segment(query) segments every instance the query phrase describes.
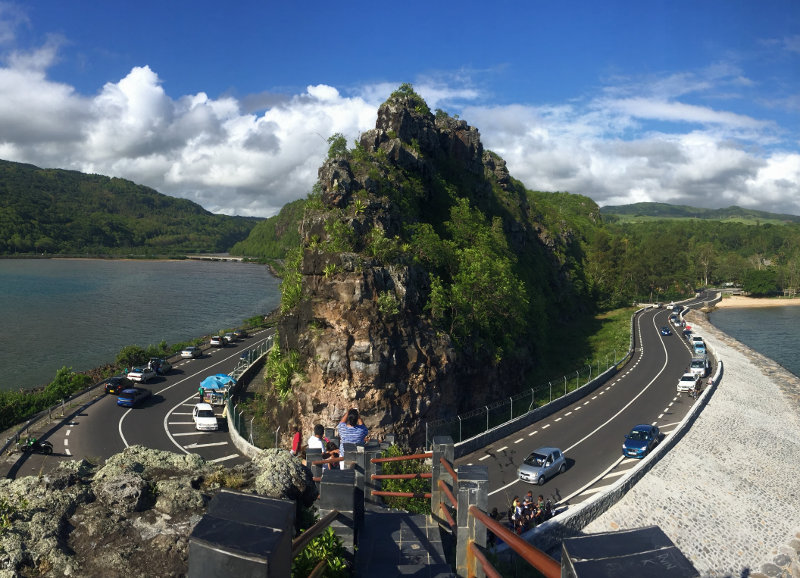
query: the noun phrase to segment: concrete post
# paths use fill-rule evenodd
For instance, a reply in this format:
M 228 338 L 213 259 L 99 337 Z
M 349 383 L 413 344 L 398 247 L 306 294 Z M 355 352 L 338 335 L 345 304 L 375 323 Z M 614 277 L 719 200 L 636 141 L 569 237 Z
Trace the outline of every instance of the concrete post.
M 373 480 L 372 476 L 382 473 L 382 468 L 380 463 L 372 463 L 372 459 L 381 457 L 382 451 L 382 445 L 377 442 L 368 442 L 364 449 L 365 495 L 365 502 L 376 504 L 383 504 L 383 499 L 379 496 L 372 496 L 372 490 L 381 490 L 381 484 L 380 480 Z
M 485 526 L 474 519 L 468 512 L 469 506 L 474 505 L 486 512 L 488 504 L 488 468 L 484 466 L 464 466 L 460 467 L 457 472 L 458 478 L 457 487 L 458 491 L 456 565 L 456 572 L 458 576 L 474 576 L 481 578 L 485 576 L 481 566 L 472 559 L 472 567 L 468 567 L 467 555 L 469 541 L 485 547 L 486 543 L 486 533 Z
M 432 453 L 431 506 L 432 518 L 441 526 L 450 527 L 443 515 L 440 507 L 440 503 L 451 504 L 439 487 L 438 481 L 441 480 L 445 483 L 453 490 L 455 490 L 452 477 L 448 471 L 442 466 L 440 458 L 448 460 L 452 467 L 454 460 L 454 443 L 452 437 L 448 436 L 434 436 L 432 443 Z
M 356 496 L 355 473 L 353 469 L 342 470 L 338 469 L 327 469 L 323 471 L 321 484 L 320 497 L 317 503 L 320 517 L 327 515 L 331 510 L 339 510 L 339 515 L 330 525 L 352 557 L 354 549 L 357 544 L 358 530 L 356 522 Z
M 323 469 L 322 465 L 313 465 L 313 461 L 320 461 L 322 458 L 323 450 L 320 448 L 306 448 L 306 463 L 311 471 L 314 478 L 321 478 Z M 321 482 L 315 482 L 318 491 L 320 488 Z

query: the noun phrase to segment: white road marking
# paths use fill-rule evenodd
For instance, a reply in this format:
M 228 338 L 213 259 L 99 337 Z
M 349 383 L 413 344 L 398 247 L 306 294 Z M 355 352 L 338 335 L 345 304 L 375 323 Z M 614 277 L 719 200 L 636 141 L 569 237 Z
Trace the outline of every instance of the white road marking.
M 224 441 L 220 442 L 215 442 L 203 444 L 194 443 L 184 446 L 184 448 L 189 449 L 208 447 L 226 445 L 230 442 Z
M 551 424 L 545 424 L 547 425 L 543 425 L 542 428 L 542 429 L 546 429 L 546 428 L 550 427 Z
M 507 448 L 508 450 L 508 446 L 505 446 L 497 450 L 497 452 L 501 452 L 506 450 Z
M 240 457 L 239 454 L 233 454 L 227 456 L 211 460 L 208 460 L 212 463 L 217 463 Z
M 175 433 L 170 435 L 173 437 L 178 437 L 194 435 L 208 435 L 212 433 L 213 432 L 207 431 L 191 431 L 193 432 Z
M 565 413 L 563 417 L 566 417 L 572 414 L 573 413 L 572 411 Z M 556 422 L 557 421 L 561 419 L 562 418 L 557 418 Z
M 65 453 L 67 456 L 71 456 L 73 454 L 71 454 L 69 449 L 65 449 Z
M 479 457 L 479 461 L 482 461 L 492 456 L 488 454 L 484 456 L 480 458 Z
M 538 430 L 536 430 L 528 434 L 529 437 L 534 435 L 538 433 Z
M 69 440 L 65 438 L 64 441 L 64 445 L 67 446 L 68 446 Z
M 188 421 L 184 422 L 168 422 L 168 425 L 194 425 L 194 422 L 192 421 Z
M 520 438 L 516 440 L 513 443 L 517 444 L 525 440 L 523 439 L 525 438 Z
M 562 420 L 563 418 L 561 417 L 559 417 L 555 419 L 554 422 L 558 422 Z
M 71 429 L 69 429 L 67 430 L 65 435 L 68 437 L 70 435 L 71 431 Z

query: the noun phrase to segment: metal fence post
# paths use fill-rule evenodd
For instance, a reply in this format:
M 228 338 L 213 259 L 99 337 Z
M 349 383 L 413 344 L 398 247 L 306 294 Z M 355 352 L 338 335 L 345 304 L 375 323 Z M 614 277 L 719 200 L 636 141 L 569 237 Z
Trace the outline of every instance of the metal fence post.
M 462 426 L 462 420 L 460 415 L 457 415 L 459 423 L 459 442 L 463 441 Z
M 513 420 L 514 419 L 513 410 L 513 397 L 509 397 L 510 405 L 510 416 L 509 421 Z
M 275 433 L 275 439 L 274 448 L 278 448 L 278 433 L 280 429 L 280 425 L 279 425 L 276 430 Z
M 485 431 L 488 431 L 489 429 L 489 410 L 488 406 L 485 406 L 486 412 L 486 427 Z
M 579 371 L 576 371 L 576 390 L 579 386 Z

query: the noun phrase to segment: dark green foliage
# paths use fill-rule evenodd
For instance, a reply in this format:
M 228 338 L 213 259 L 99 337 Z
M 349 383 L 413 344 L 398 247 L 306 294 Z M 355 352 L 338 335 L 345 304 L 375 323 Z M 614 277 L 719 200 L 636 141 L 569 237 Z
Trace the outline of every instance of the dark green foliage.
M 406 480 L 381 480 L 381 491 L 404 492 L 416 494 L 420 497 L 386 497 L 385 502 L 390 508 L 402 509 L 413 513 L 430 514 L 430 500 L 421 496 L 431 491 L 431 480 L 427 478 L 415 478 Z M 413 474 L 428 473 L 432 470 L 422 459 L 382 462 L 382 474 Z M 382 453 L 382 457 L 394 457 L 408 455 L 398 445 L 392 445 Z
M 261 259 L 284 259 L 290 249 L 300 245 L 299 226 L 308 199 L 301 199 L 287 204 L 281 210 L 278 215 L 271 217 L 256 224 L 247 238 L 235 244 L 229 251 L 231 255 L 246 256 Z
M 778 290 L 777 281 L 777 276 L 775 271 L 771 269 L 764 269 L 762 270 L 751 270 L 745 273 L 742 283 L 742 289 L 754 296 L 764 296 L 773 294 Z
M 0 161 L 0 254 L 30 253 L 69 254 L 170 255 L 176 253 L 225 252 L 237 242 L 245 238 L 260 219 L 213 215 L 192 201 L 170 197 L 123 179 L 52 169 L 40 169 L 31 165 Z
M 322 561 L 326 561 L 326 567 L 321 576 L 328 578 L 345 578 L 350 576 L 352 572 L 345 562 L 346 551 L 341 541 L 336 535 L 332 528 L 328 527 L 326 531 L 312 540 L 292 561 L 291 578 L 304 578 L 310 575 L 317 564 Z
M 75 393 L 89 386 L 92 380 L 88 375 L 75 373 L 69 367 L 63 367 L 57 371 L 54 381 L 42 389 L 34 392 L 24 391 L 0 391 L 0 430 L 4 430 L 12 426 L 23 422 L 38 413 L 56 404 Z
M 345 137 L 340 133 L 336 133 L 327 139 L 327 143 L 329 144 L 328 159 L 340 158 L 348 156 L 347 142 Z

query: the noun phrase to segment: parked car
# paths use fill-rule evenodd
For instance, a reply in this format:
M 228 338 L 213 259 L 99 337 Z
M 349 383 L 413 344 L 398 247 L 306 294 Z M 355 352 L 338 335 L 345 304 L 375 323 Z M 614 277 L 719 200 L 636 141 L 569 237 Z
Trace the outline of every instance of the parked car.
M 163 375 L 167 373 L 172 370 L 172 365 L 167 359 L 163 358 L 151 358 L 148 363 L 148 366 L 155 371 L 158 375 Z
M 210 345 L 213 347 L 224 347 L 225 343 L 225 341 L 222 336 L 216 335 L 215 335 L 210 338 Z
M 228 332 L 223 335 L 223 338 L 226 344 L 231 343 L 233 343 L 237 341 L 237 339 L 236 335 L 232 332 Z
M 664 336 L 668 336 L 672 334 L 672 332 L 668 326 L 662 326 L 660 330 L 661 335 Z
M 198 358 L 202 356 L 202 351 L 199 347 L 193 346 L 189 346 L 184 348 L 181 352 L 181 357 L 185 359 L 189 359 Z
M 700 388 L 700 377 L 690 372 L 687 372 L 682 375 L 677 385 L 677 391 L 678 393 L 694 391 L 698 391 Z
M 200 431 L 214 431 L 218 429 L 218 420 L 211 405 L 207 403 L 198 403 L 194 406 L 192 414 L 196 429 Z
M 682 331 L 683 337 L 690 341 L 691 339 L 692 333 L 691 329 L 687 328 Z
M 148 389 L 137 387 L 126 389 L 120 392 L 118 396 L 117 403 L 118 406 L 127 407 L 135 407 L 152 396 L 152 392 Z
M 669 310 L 673 310 L 675 306 L 674 302 L 670 302 L 666 307 Z
M 117 395 L 123 390 L 129 388 L 134 387 L 134 383 L 124 376 L 114 376 L 106 379 L 104 382 L 104 389 L 106 394 Z
M 127 374 L 127 378 L 132 381 L 137 382 L 144 383 L 156 377 L 156 371 L 147 366 L 143 366 L 141 367 L 135 367 L 130 370 Z
M 695 356 L 699 356 L 706 355 L 706 348 L 704 343 L 702 342 L 695 342 L 693 347 Z
M 246 329 L 236 329 L 233 333 L 238 339 L 242 339 L 248 337 L 248 333 Z
M 561 450 L 551 447 L 542 447 L 528 455 L 518 469 L 518 476 L 520 480 L 543 485 L 545 481 L 558 473 L 563 473 L 566 469 L 566 460 Z
M 634 427 L 629 434 L 625 435 L 625 441 L 622 446 L 622 452 L 625 457 L 642 458 L 659 443 L 660 433 L 658 426 L 646 424 L 641 424 Z
M 704 356 L 693 357 L 690 363 L 689 372 L 699 376 L 701 378 L 706 377 L 710 372 L 711 367 L 708 357 L 704 355 Z

